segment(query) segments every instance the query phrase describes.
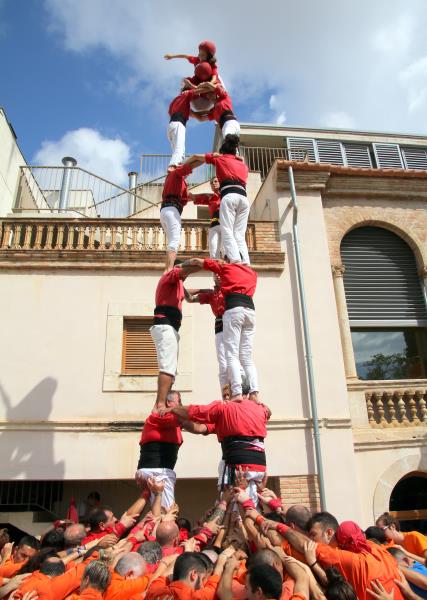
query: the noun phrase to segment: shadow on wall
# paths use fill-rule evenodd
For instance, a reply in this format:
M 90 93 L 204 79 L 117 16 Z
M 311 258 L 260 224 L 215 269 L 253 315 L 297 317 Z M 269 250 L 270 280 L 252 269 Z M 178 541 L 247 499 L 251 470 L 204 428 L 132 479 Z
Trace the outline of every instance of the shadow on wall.
M 42 428 L 42 423 L 47 422 L 53 406 L 53 398 L 58 385 L 55 379 L 46 377 L 37 384 L 17 405 L 13 405 L 10 397 L 0 382 L 0 397 L 5 409 L 5 419 L 8 424 L 5 430 L 0 433 L 0 449 L 2 460 L 2 478 L 8 480 L 20 479 L 35 480 L 47 479 L 52 480 L 59 480 L 63 479 L 65 468 L 64 461 L 55 462 L 54 455 L 54 432 Z M 25 429 L 25 421 L 34 421 L 40 422 L 40 430 L 35 430 L 33 425 Z M 16 421 L 16 428 L 12 426 Z

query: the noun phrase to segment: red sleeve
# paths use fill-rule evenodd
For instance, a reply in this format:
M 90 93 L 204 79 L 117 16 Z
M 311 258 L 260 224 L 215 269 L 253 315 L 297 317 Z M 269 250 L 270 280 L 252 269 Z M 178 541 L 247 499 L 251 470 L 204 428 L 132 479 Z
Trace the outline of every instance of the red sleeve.
M 209 304 L 213 294 L 212 292 L 202 292 L 198 294 L 199 303 L 202 304 Z
M 214 423 L 207 423 L 205 424 L 207 431 L 202 435 L 205 435 L 214 434 L 216 430 L 216 427 Z
M 163 276 L 163 282 L 167 281 L 169 283 L 176 283 L 181 279 L 180 274 L 181 276 L 181 267 L 177 266 Z
M 198 194 L 193 196 L 193 203 L 196 205 L 204 205 L 208 206 L 211 198 L 212 198 L 213 194 Z
M 223 99 L 227 97 L 228 95 L 227 93 L 222 86 L 218 85 L 215 90 L 216 97 L 219 99 Z
M 113 533 L 119 537 L 119 538 L 125 533 L 126 529 L 126 528 L 122 523 L 118 522 L 119 523 L 116 523 L 113 529 Z
M 220 274 L 222 269 L 220 263 L 213 259 L 204 259 L 203 264 L 203 269 L 208 270 L 209 270 L 215 273 Z
M 215 424 L 217 418 L 221 415 L 222 411 L 222 402 L 216 401 L 212 403 L 207 405 L 190 405 L 188 411 L 189 419 L 193 421 L 206 424 L 206 423 L 210 423 Z
M 182 177 L 183 177 L 192 173 L 192 167 L 188 164 L 184 163 L 176 168 L 173 172 L 178 175 Z
M 199 58 L 195 56 L 189 56 L 187 59 L 189 63 L 196 65 L 200 62 Z
M 205 162 L 208 164 L 216 164 L 216 157 L 214 157 L 212 153 L 206 153 L 205 156 Z

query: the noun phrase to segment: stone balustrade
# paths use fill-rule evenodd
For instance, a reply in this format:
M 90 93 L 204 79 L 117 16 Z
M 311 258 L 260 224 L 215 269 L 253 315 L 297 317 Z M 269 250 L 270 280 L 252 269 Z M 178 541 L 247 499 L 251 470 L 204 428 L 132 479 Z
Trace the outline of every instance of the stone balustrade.
M 425 387 L 405 389 L 374 389 L 366 390 L 365 394 L 368 417 L 371 427 L 378 428 L 409 427 L 427 425 L 427 386 Z

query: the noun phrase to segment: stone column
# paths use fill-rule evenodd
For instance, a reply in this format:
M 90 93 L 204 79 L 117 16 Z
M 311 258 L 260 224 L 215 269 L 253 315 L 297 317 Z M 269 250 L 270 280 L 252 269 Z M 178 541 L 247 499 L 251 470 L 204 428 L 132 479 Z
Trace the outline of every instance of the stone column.
M 337 310 L 339 323 L 340 333 L 343 355 L 345 370 L 347 380 L 358 380 L 352 342 L 344 287 L 343 276 L 345 269 L 343 264 L 332 265 L 332 271 Z

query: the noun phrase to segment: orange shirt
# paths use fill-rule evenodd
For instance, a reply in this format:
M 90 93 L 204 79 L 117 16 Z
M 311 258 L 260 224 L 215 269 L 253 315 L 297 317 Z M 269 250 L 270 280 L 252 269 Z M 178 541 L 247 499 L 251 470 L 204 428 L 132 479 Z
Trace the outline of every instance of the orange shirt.
M 416 531 L 409 532 L 402 532 L 404 539 L 402 547 L 409 552 L 415 555 L 427 558 L 425 554 L 427 551 L 427 537 L 420 533 Z
M 213 575 L 209 578 L 203 588 L 198 590 L 194 590 L 183 581 L 173 581 L 169 583 L 169 580 L 165 577 L 159 577 L 151 583 L 146 595 L 146 600 L 153 600 L 166 597 L 165 596 L 171 597 L 175 600 L 213 600 L 220 578 L 221 577 Z
M 0 576 L 8 578 L 12 578 L 20 569 L 27 561 L 15 562 L 12 556 L 4 561 L 0 566 Z
M 37 591 L 38 595 L 38 600 L 63 600 L 80 586 L 81 580 L 86 564 L 82 563 L 72 569 L 59 576 L 51 577 L 36 571 L 22 583 L 18 590 L 21 597 L 27 592 L 33 591 Z
M 293 547 L 286 539 L 282 539 L 282 548 L 283 550 L 287 555 L 292 557 L 305 564 L 307 564 L 307 562 L 305 558 L 305 555 L 294 548 Z
M 326 544 L 318 544 L 316 552 L 316 557 L 324 568 L 331 566 L 337 567 L 349 583 L 353 586 L 358 600 L 371 600 L 366 591 L 369 587 L 372 580 L 377 579 L 381 582 L 387 592 L 394 590 L 394 600 L 404 600 L 400 590 L 394 582 L 394 579 L 399 579 L 399 571 L 395 559 L 383 548 L 373 543 L 368 542 L 372 550 L 372 555 L 366 552 L 360 553 L 356 553 L 332 547 Z
M 108 587 L 104 595 L 104 600 L 126 600 L 130 599 L 135 595 L 146 590 L 149 582 L 149 576 L 144 576 L 133 579 L 127 579 L 113 571 L 110 585 Z
M 102 600 L 103 596 L 101 592 L 92 588 L 86 588 L 84 591 L 79 594 L 73 594 L 70 596 L 68 596 L 66 600 Z

